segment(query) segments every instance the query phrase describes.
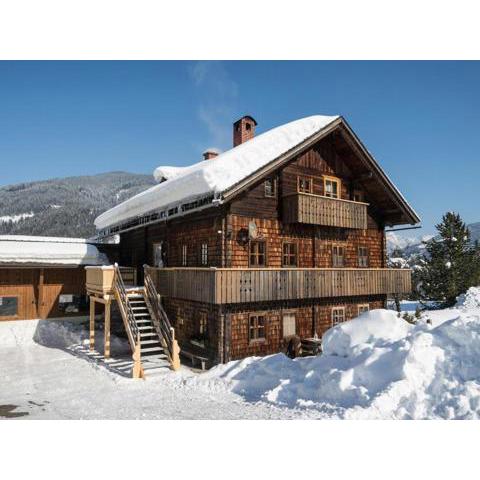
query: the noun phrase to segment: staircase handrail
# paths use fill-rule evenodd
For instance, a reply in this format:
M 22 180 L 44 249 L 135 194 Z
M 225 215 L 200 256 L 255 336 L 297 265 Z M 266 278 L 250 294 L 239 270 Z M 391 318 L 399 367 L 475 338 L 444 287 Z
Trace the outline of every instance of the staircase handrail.
M 119 266 L 116 262 L 114 265 L 114 287 L 117 294 L 121 309 L 124 311 L 126 318 L 124 318 L 128 336 L 132 351 L 134 351 L 136 344 L 136 340 L 139 334 L 139 330 L 135 321 L 134 313 L 130 304 L 122 277 Z
M 164 339 L 168 352 L 171 362 L 175 355 L 174 342 L 175 344 L 175 332 L 161 304 L 159 295 L 149 272 L 149 266 L 144 264 L 144 286 L 146 298 L 152 310 L 153 315 L 152 319 L 158 333 Z

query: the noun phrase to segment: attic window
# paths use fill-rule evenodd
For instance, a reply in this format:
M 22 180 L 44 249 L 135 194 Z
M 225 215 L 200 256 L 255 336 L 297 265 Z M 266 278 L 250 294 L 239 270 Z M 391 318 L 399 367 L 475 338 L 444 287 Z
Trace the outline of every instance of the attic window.
M 273 178 L 269 178 L 265 180 L 265 197 L 276 197 L 276 180 Z
M 324 194 L 326 197 L 335 198 L 340 198 L 340 179 L 333 177 L 324 177 Z
M 250 123 L 246 123 L 246 130 L 251 130 L 251 124 Z
M 297 191 L 300 193 L 313 193 L 313 179 L 310 177 L 298 177 L 297 180 Z

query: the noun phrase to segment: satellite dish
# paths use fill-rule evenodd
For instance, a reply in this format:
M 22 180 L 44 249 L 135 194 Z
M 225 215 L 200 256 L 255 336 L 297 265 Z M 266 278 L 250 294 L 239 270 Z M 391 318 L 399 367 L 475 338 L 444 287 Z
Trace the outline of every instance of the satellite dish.
M 250 221 L 252 222 L 249 222 L 248 230 L 249 234 L 249 239 L 255 240 L 254 239 L 258 238 L 258 230 L 256 225 L 254 221 Z

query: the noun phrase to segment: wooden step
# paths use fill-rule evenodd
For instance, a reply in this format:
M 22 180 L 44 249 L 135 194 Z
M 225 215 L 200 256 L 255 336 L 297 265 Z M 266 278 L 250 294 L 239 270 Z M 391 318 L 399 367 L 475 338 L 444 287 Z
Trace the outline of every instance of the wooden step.
M 140 337 L 141 339 L 149 337 L 156 337 L 158 341 L 158 337 L 157 333 L 152 331 L 153 332 L 144 333 L 140 333 Z
M 168 358 L 166 354 L 162 353 L 158 354 L 141 355 L 141 358 L 147 360 L 153 360 L 158 359 L 167 360 L 168 362 Z
M 149 345 L 156 344 L 160 345 L 160 342 L 158 338 L 157 339 L 149 340 L 140 340 L 140 344 L 141 346 L 145 345 Z
M 139 326 L 138 329 L 139 331 L 152 330 L 153 332 L 153 326 Z
M 144 353 L 155 352 L 159 352 L 165 350 L 161 347 L 149 347 L 151 348 L 141 349 L 141 353 L 143 354 Z

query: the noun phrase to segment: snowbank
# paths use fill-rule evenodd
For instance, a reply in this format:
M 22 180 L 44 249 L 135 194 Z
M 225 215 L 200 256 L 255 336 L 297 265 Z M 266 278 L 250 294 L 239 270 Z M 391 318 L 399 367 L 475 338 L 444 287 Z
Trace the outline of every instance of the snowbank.
M 248 141 L 211 159 L 199 162 L 191 166 L 182 168 L 172 167 L 159 167 L 155 172 L 155 178 L 161 183 L 133 197 L 105 212 L 95 219 L 95 224 L 98 229 L 102 229 L 130 218 L 141 215 L 149 211 L 164 209 L 181 201 L 186 201 L 213 193 L 218 194 L 225 191 L 284 153 L 295 147 L 339 118 L 338 116 L 324 116 L 316 115 L 297 120 L 280 126 L 255 137 Z
M 480 309 L 480 287 L 471 287 L 466 293 L 461 295 L 457 297 L 457 301 L 456 306 L 460 308 L 469 309 Z
M 323 353 L 327 355 L 335 355 L 347 357 L 352 354 L 355 347 L 360 348 L 367 343 L 374 346 L 390 342 L 395 342 L 403 338 L 405 338 L 412 326 L 401 318 L 398 317 L 396 312 L 388 310 L 374 310 L 362 314 L 358 317 L 329 330 L 323 337 L 322 344 Z
M 24 347 L 28 347 L 35 344 L 53 348 L 65 349 L 69 350 L 82 345 L 88 345 L 89 341 L 89 322 L 88 317 L 79 317 L 74 319 L 34 320 L 10 321 L 0 322 L 0 348 Z M 112 349 L 122 350 L 126 346 L 129 352 L 127 341 L 112 334 L 110 343 Z M 99 331 L 97 336 L 103 337 L 103 331 Z M 100 338 L 99 345 L 102 344 L 103 338 Z
M 377 310 L 365 313 L 358 318 L 330 329 L 324 337 L 324 355 L 291 360 L 282 354 L 262 358 L 254 357 L 216 367 L 203 376 L 188 379 L 186 383 L 211 390 L 223 388 L 235 392 L 249 401 L 265 401 L 277 406 L 314 409 L 345 418 L 480 418 L 480 317 L 467 310 L 463 312 L 453 309 L 443 312 L 442 323 L 433 326 L 421 320 L 415 325 L 410 325 L 391 311 Z M 447 312 L 450 318 L 444 322 Z M 436 312 L 428 312 L 429 317 Z
M 75 344 L 82 343 L 88 336 L 88 331 L 85 325 L 86 320 L 29 320 L 0 322 L 0 347 L 4 348 L 29 346 L 36 343 L 50 347 L 67 348 Z
M 96 248 L 95 245 L 88 244 L 85 239 L 71 238 L 43 237 L 10 235 L 0 235 L 0 263 L 13 264 L 29 263 L 36 264 L 88 265 L 100 265 L 109 263 L 107 257 Z

